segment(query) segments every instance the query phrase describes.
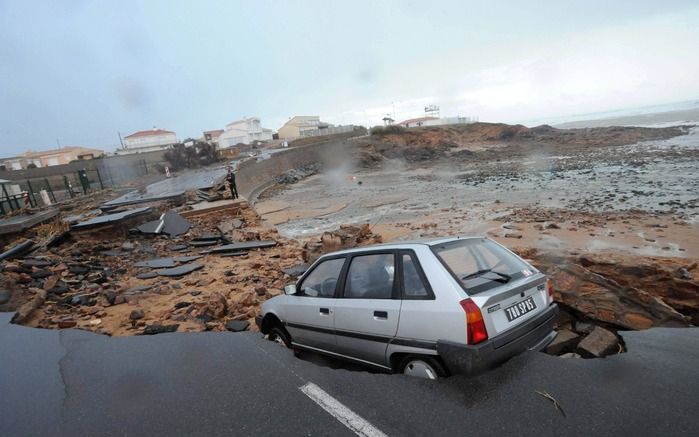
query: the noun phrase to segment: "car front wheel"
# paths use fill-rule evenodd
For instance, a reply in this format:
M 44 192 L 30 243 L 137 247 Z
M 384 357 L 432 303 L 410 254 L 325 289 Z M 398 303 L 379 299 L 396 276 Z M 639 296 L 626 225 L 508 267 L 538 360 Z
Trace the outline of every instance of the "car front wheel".
M 447 376 L 447 373 L 442 364 L 435 358 L 427 356 L 421 356 L 409 355 L 403 359 L 399 368 L 403 374 L 416 377 L 428 379 L 435 379 Z

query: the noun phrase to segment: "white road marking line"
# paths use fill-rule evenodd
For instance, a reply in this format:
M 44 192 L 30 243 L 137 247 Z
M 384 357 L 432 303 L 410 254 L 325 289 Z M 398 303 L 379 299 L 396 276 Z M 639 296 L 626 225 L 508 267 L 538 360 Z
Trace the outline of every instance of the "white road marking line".
M 316 385 L 310 382 L 299 388 L 299 389 L 322 408 L 358 435 L 364 437 L 388 437 L 388 436 L 361 417 Z

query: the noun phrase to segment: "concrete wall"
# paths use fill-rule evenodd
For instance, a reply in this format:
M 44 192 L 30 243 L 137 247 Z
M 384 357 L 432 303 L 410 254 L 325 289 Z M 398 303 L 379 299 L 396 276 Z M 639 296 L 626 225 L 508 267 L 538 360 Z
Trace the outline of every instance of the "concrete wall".
M 262 161 L 247 161 L 240 164 L 236 180 L 239 193 L 253 203 L 260 192 L 274 183 L 276 177 L 290 170 L 315 162 L 322 162 L 326 169 L 351 162 L 356 145 L 351 141 L 344 139 L 336 139 L 294 148 L 273 154 L 270 158 Z

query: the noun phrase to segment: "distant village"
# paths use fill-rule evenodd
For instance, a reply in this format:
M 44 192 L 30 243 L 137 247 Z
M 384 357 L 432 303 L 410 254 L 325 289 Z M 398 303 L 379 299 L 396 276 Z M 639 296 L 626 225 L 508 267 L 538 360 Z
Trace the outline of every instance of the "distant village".
M 186 146 L 191 146 L 196 141 L 202 141 L 212 144 L 227 155 L 235 155 L 246 151 L 242 149 L 262 146 L 269 147 L 285 147 L 289 141 L 297 138 L 342 133 L 354 130 L 354 125 L 335 126 L 321 121 L 319 116 L 294 116 L 275 132 L 262 126 L 260 117 L 249 117 L 229 123 L 222 129 L 204 131 L 199 139 L 179 139 L 175 131 L 154 127 L 150 129 L 135 132 L 120 138 L 121 145 L 113 152 L 90 147 L 78 146 L 69 146 L 43 151 L 27 151 L 16 156 L 0 158 L 0 171 L 22 170 L 62 165 L 81 160 L 88 160 L 104 156 L 121 155 L 129 155 L 150 152 L 164 152 L 182 143 Z

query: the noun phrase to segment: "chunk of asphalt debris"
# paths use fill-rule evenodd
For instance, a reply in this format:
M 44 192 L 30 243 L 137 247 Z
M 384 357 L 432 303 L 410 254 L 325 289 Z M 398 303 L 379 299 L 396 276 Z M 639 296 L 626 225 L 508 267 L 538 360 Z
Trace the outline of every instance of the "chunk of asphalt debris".
M 90 267 L 80 264 L 75 264 L 77 265 L 73 265 L 69 266 L 69 269 L 70 273 L 77 274 L 82 274 L 86 273 L 90 271 Z
M 158 270 L 156 271 L 159 275 L 172 277 L 179 276 L 183 276 L 197 270 L 203 268 L 203 264 L 199 263 L 193 263 L 191 264 L 187 264 L 172 268 Z
M 284 273 L 292 277 L 298 277 L 302 275 L 303 275 L 310 266 L 309 264 L 299 264 L 294 266 L 286 268 L 282 270 L 283 272 Z
M 171 237 L 178 236 L 188 232 L 191 227 L 191 224 L 174 210 L 168 210 L 162 217 L 163 225 L 162 232 L 169 235 Z
M 182 235 L 187 232 L 191 228 L 191 224 L 181 216 L 175 210 L 169 210 L 160 216 L 158 220 L 147 222 L 137 227 L 139 231 L 145 234 L 166 234 L 171 237 Z
M 145 335 L 153 335 L 165 333 L 170 333 L 175 332 L 179 329 L 179 324 L 172 324 L 170 325 L 147 325 L 144 330 L 142 334 Z
M 98 216 L 88 220 L 71 225 L 71 229 L 87 229 L 105 225 L 109 225 L 134 217 L 145 214 L 151 211 L 151 207 L 140 208 L 130 209 L 122 212 Z
M 225 245 L 211 249 L 209 253 L 213 253 L 217 254 L 220 253 L 235 252 L 254 249 L 258 249 L 272 247 L 276 245 L 276 241 L 270 240 L 266 240 L 262 241 L 255 241 L 241 242 Z
M 155 221 L 150 221 L 138 226 L 136 229 L 140 232 L 144 234 L 156 234 L 158 233 L 158 229 L 161 224 L 161 220 L 153 220 Z
M 189 246 L 186 244 L 175 244 L 167 247 L 168 250 L 173 251 L 182 251 L 186 250 Z
M 150 279 L 160 276 L 154 271 L 150 271 L 152 272 L 150 272 L 141 273 L 135 276 L 137 277 L 135 278 L 144 280 L 146 279 Z
M 240 332 L 245 331 L 249 328 L 249 323 L 250 322 L 246 321 L 231 320 L 226 323 L 226 329 L 229 331 L 236 332 Z
M 221 235 L 219 234 L 203 234 L 205 235 L 200 235 L 193 238 L 192 241 L 217 241 L 221 239 Z
M 189 256 L 185 256 L 175 257 L 173 258 L 176 262 L 181 263 L 187 263 L 192 261 L 197 260 L 203 257 L 203 255 L 191 255 Z
M 177 265 L 176 261 L 172 258 L 154 258 L 156 259 L 151 259 L 138 262 L 133 265 L 136 267 L 163 268 L 167 268 L 174 267 Z
M 52 265 L 53 263 L 47 260 L 41 259 L 28 258 L 21 261 L 21 265 L 25 267 L 46 267 Z
M 248 252 L 229 252 L 231 253 L 227 253 L 219 254 L 220 257 L 228 257 L 247 256 L 248 254 Z
M 107 250 L 100 253 L 104 256 L 111 257 L 123 257 L 129 255 L 127 254 L 129 253 L 118 250 Z
M 578 345 L 578 349 L 583 356 L 603 357 L 617 351 L 619 347 L 619 343 L 615 334 L 603 328 L 596 326 L 589 335 L 584 338 Z
M 7 260 L 22 256 L 24 254 L 30 251 L 34 245 L 34 243 L 32 240 L 28 240 L 14 246 L 8 250 L 0 254 L 0 260 Z
M 194 247 L 202 247 L 213 246 L 219 243 L 219 240 L 204 240 L 200 241 L 191 241 L 189 244 Z
M 148 291 L 153 287 L 150 285 L 143 285 L 134 287 L 132 287 L 125 292 L 129 293 L 139 293 Z
M 54 274 L 50 271 L 46 270 L 41 269 L 43 270 L 38 270 L 31 273 L 30 276 L 35 279 L 40 279 L 45 278 Z

